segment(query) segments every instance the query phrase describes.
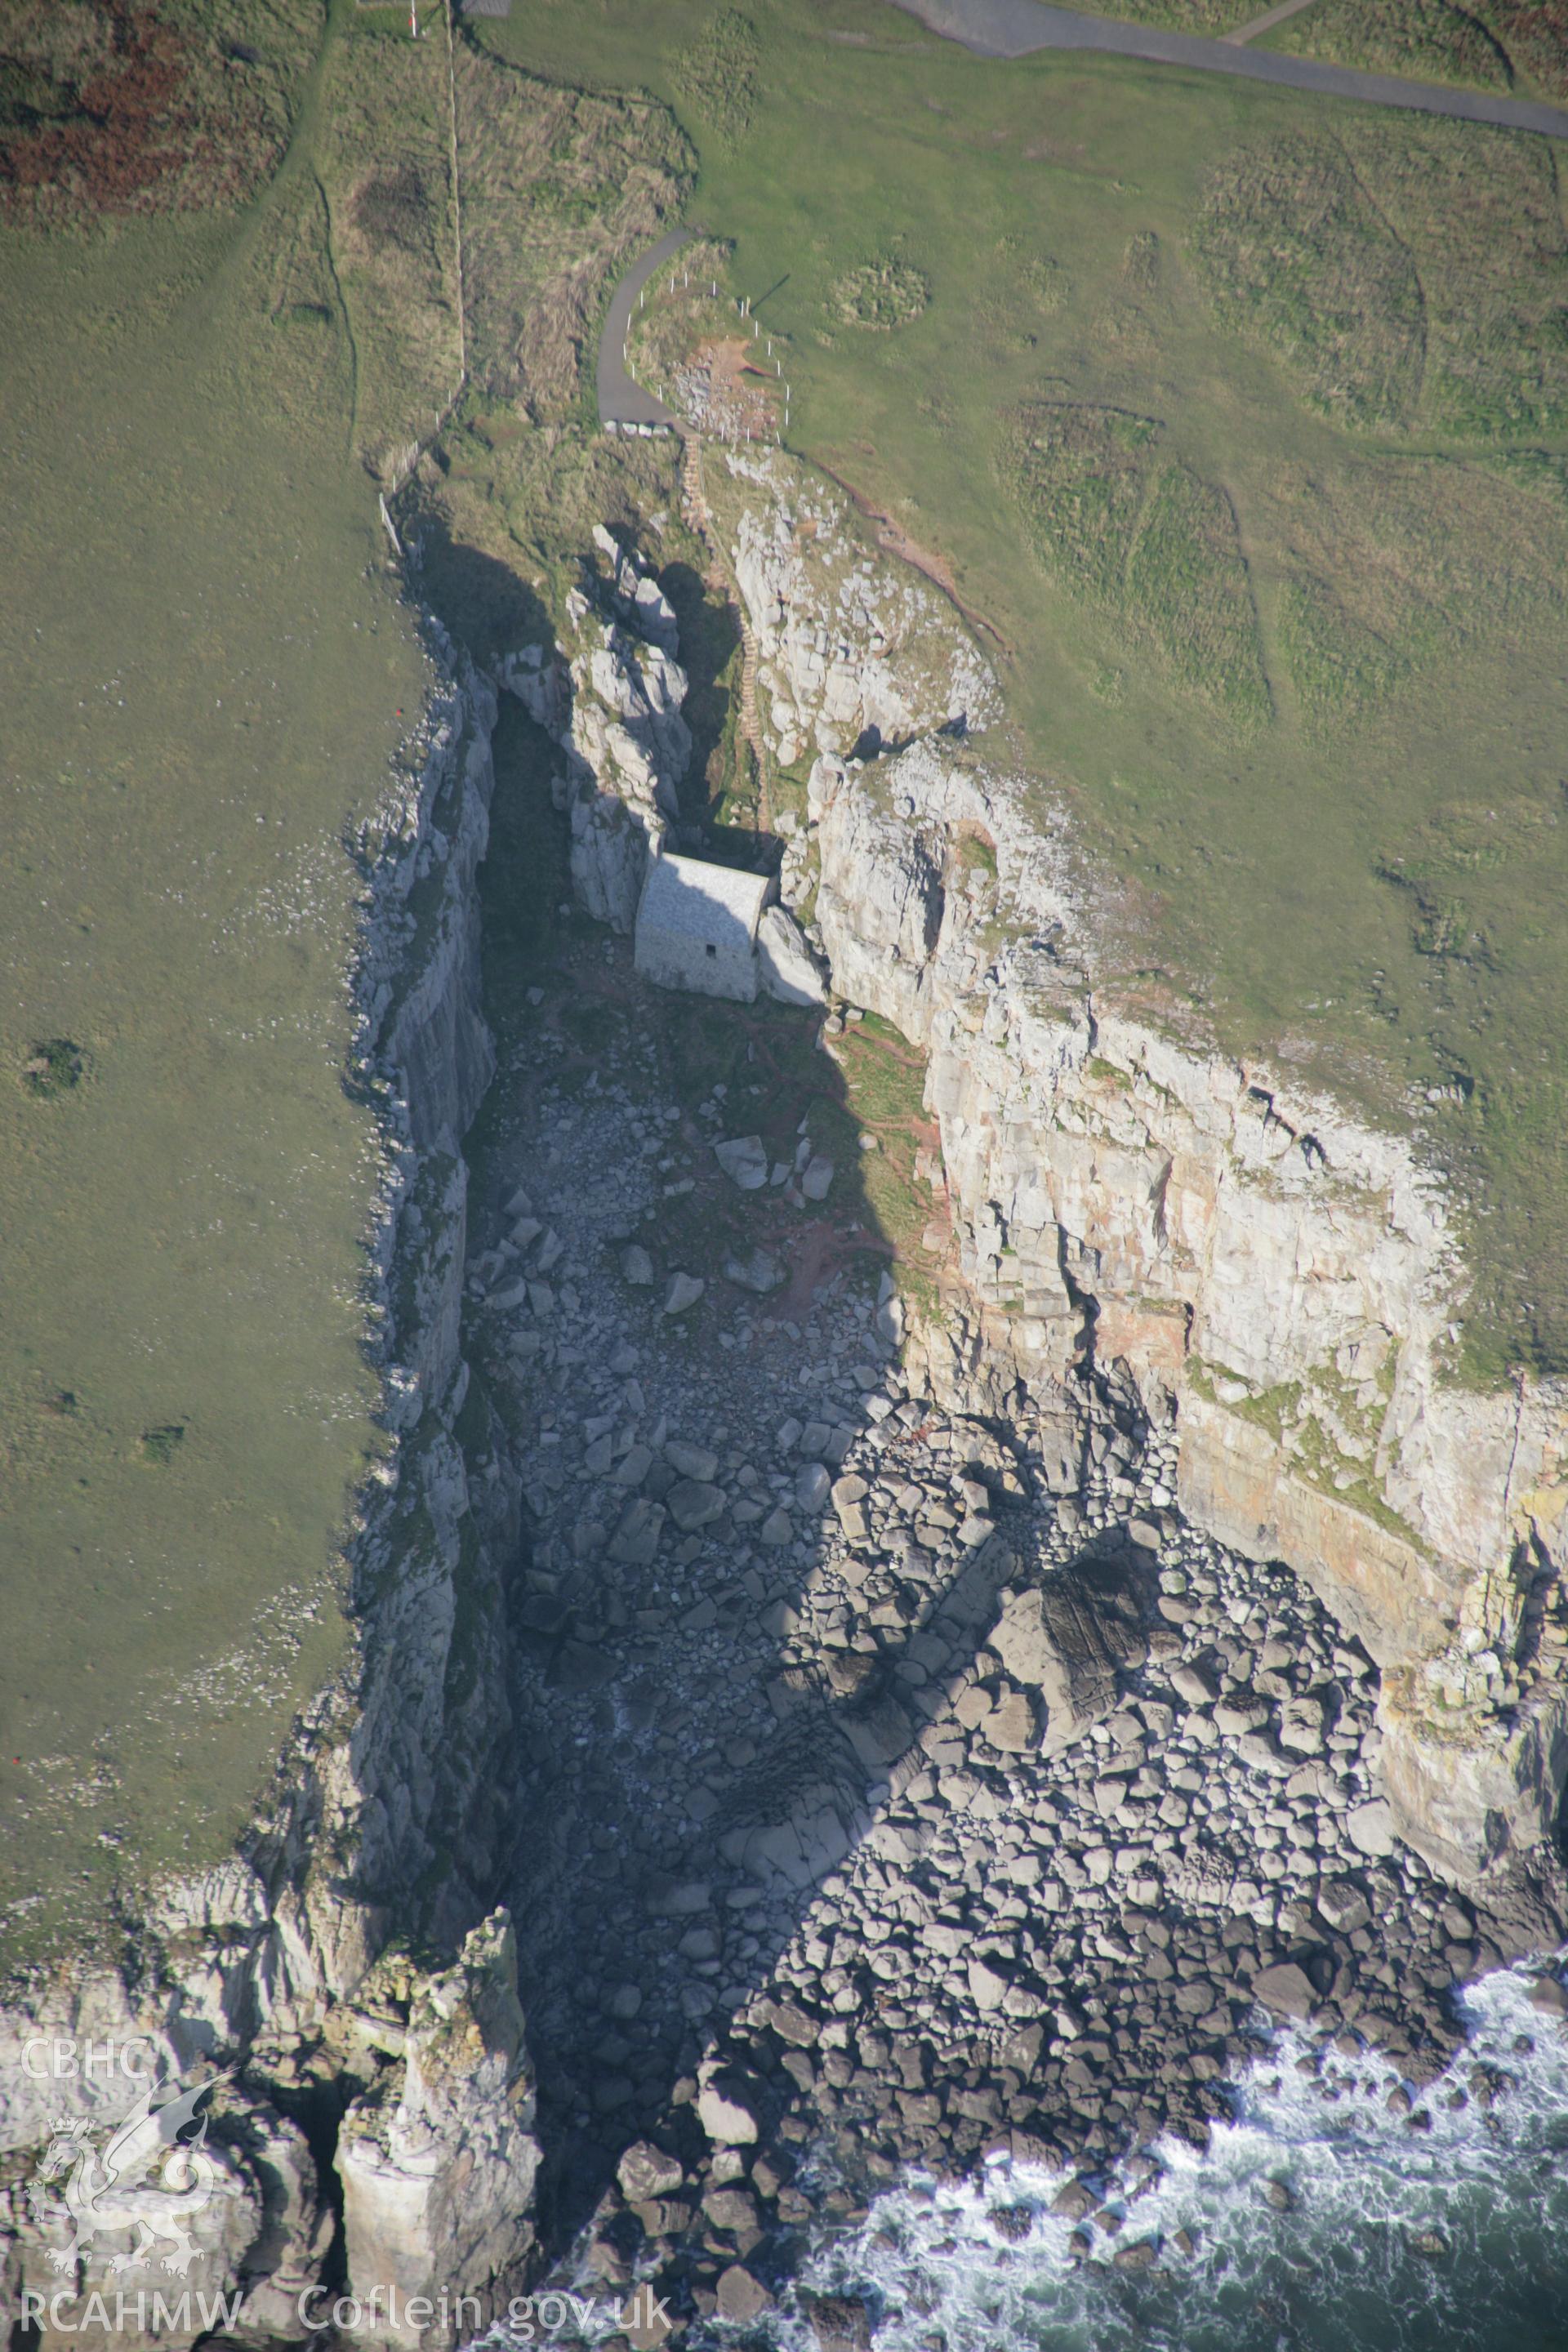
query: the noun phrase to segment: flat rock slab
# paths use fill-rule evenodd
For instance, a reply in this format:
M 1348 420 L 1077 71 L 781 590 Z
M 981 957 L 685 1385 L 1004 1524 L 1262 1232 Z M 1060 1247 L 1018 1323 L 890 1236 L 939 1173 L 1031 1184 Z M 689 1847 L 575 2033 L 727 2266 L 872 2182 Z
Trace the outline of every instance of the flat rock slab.
M 617 2169 L 617 2177 L 624 2194 L 631 2203 L 665 2196 L 680 2186 L 685 2175 L 680 2161 L 647 2141 L 639 2141 L 625 2151 Z
M 1346 1936 L 1370 1924 L 1371 1908 L 1360 1887 L 1347 1882 L 1327 1882 L 1319 1888 L 1316 1899 L 1317 1911 L 1332 1931 Z
M 1262 1731 L 1242 1733 L 1236 1743 L 1238 1759 L 1252 1769 L 1281 1779 L 1288 1778 L 1295 1768 L 1291 1759 L 1282 1753 L 1272 1738 Z
M 768 2021 L 780 2038 L 797 2048 L 810 2048 L 819 2040 L 820 2023 L 794 2002 L 786 2000 L 769 2003 Z
M 758 2280 L 741 2264 L 732 2264 L 720 2274 L 716 2286 L 717 2309 L 719 2316 L 738 2326 L 753 2322 L 771 2308 L 773 2298 Z
M 818 1155 L 813 1158 L 800 1178 L 800 1189 L 807 1202 L 820 1202 L 826 1200 L 833 1181 L 835 1171 L 833 1163 L 824 1156 Z
M 717 1454 L 709 1448 L 674 1438 L 666 1443 L 665 1455 L 671 1467 L 682 1477 L 710 1483 L 714 1481 L 718 1474 L 719 1461 Z
M 759 2129 L 755 2107 L 747 2090 L 723 2080 L 712 2080 L 700 2089 L 696 2102 L 699 2119 L 710 2140 L 722 2146 L 742 2146 L 756 2143 Z
M 984 1723 L 985 1735 L 993 1746 L 1005 1753 L 1024 1752 L 1036 1743 L 1036 1720 L 1034 1705 L 1026 1692 L 1017 1691 L 1009 1694 L 993 1709 Z
M 1281 1747 L 1302 1755 L 1321 1754 L 1323 1745 L 1323 1709 L 1321 1702 L 1310 1696 L 1287 1698 L 1281 1706 L 1279 1738 Z
M 1191 1707 L 1204 1707 L 1213 1705 L 1218 1693 L 1211 1677 L 1194 1665 L 1181 1663 L 1171 1670 L 1170 1678 L 1173 1688 Z M 1258 1709 L 1258 1720 L 1266 1718 L 1267 1709 Z M 1252 1727 L 1250 1724 L 1237 1727 Z M 1222 1723 L 1221 1728 L 1229 1727 Z
M 629 1504 L 623 1514 L 608 1549 L 608 1559 L 621 1565 L 648 1566 L 656 1556 L 666 1517 L 665 1507 L 639 1496 Z
M 773 1254 L 760 1244 L 755 1246 L 744 1256 L 734 1255 L 726 1259 L 724 1268 L 726 1278 L 737 1286 L 763 1297 L 780 1286 L 785 1279 L 785 1270 Z
M 1147 1660 L 1146 1612 L 1151 1594 L 1149 1576 L 1124 1559 L 1089 1557 L 1074 1562 L 1006 1601 L 987 1642 L 1016 1683 L 1038 1690 L 1048 1712 L 1042 1748 L 1057 1754 L 1080 1738 L 1092 1723 L 1111 1712 L 1118 1700 L 1118 1672 L 1140 1668 Z
M 971 1959 L 967 1967 L 967 1979 L 970 1997 L 981 2013 L 988 2013 L 1000 2008 L 1008 1989 L 1008 1979 L 980 1959 Z
M 768 1181 L 770 1164 L 767 1150 L 759 1135 L 753 1135 L 718 1142 L 713 1148 L 715 1155 L 724 1171 L 742 1191 L 762 1189 Z
M 1351 1841 L 1363 1854 L 1373 1859 L 1387 1857 L 1394 1852 L 1397 1843 L 1392 1809 L 1385 1800 L 1374 1800 L 1351 1810 L 1346 1825 Z
M 802 1467 L 796 1474 L 795 1489 L 797 1498 L 802 1507 L 807 1510 L 818 1510 L 827 1500 L 831 1484 L 826 1469 L 819 1463 L 811 1463 Z
M 1260 1730 L 1268 1721 L 1269 1711 L 1267 1703 L 1226 1699 L 1214 1706 L 1214 1720 L 1220 1732 L 1229 1737 L 1236 1737 Z M 1178 1668 L 1172 1672 L 1172 1685 L 1186 1696 L 1186 1685 L 1178 1677 L 1188 1670 Z
M 860 2297 L 850 2295 L 803 2295 L 800 2299 L 819 2352 L 868 2352 L 872 2331 L 871 2313 Z
M 1263 1970 L 1254 1979 L 1251 1990 L 1256 1999 L 1275 2013 L 1305 2021 L 1319 2004 L 1319 1997 L 1307 1973 L 1294 1962 L 1285 1962 Z

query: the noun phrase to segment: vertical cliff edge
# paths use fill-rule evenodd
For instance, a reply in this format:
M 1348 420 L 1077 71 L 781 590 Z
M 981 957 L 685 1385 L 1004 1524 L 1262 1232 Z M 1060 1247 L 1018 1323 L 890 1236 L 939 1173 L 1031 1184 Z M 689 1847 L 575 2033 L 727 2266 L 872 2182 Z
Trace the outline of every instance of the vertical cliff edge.
M 460 1143 L 492 1074 L 492 1051 L 479 1007 L 477 870 L 488 841 L 495 694 L 431 622 L 432 688 L 403 768 L 354 848 L 366 882 L 349 1084 L 374 1108 L 383 1155 L 377 1212 L 367 1251 L 371 1342 L 382 1375 L 384 1445 L 355 1507 L 345 1552 L 355 1639 L 350 1665 L 310 1711 L 240 1853 L 216 1869 L 165 1885 L 126 1917 L 122 1954 L 86 1956 L 39 1978 L 0 2013 L 1 2234 L 8 2308 L 44 2336 L 187 2343 L 220 2323 L 238 2341 L 299 2340 L 321 2323 L 321 2287 L 334 2245 L 334 2168 L 342 2188 L 342 2258 L 333 2278 L 363 2304 L 372 2340 L 449 2341 L 479 2326 L 479 2304 L 454 2300 L 504 2278 L 529 2254 L 536 2144 L 511 1929 L 504 1913 L 485 1916 L 511 1768 L 500 1559 L 516 1539 L 518 1499 L 501 1477 L 471 1485 L 458 1430 L 468 1379 L 459 1347 L 468 1177 Z M 181 2200 L 191 2263 L 175 2281 L 115 2262 L 139 2216 L 161 2238 Z M 173 2090 L 211 2083 L 198 2154 L 178 2166 L 155 2117 Z M 145 2146 L 110 2132 L 151 2099 Z M 161 2321 L 133 2290 L 152 2276 L 173 2308 Z
M 1019 1412 L 1041 1391 L 1096 1368 L 1120 1367 L 1179 1433 L 1181 1507 L 1226 1544 L 1295 1567 L 1380 1665 L 1386 1789 L 1402 1832 L 1446 1876 L 1470 1882 L 1551 1835 L 1568 1766 L 1563 1572 L 1568 1559 L 1568 1387 L 1521 1377 L 1507 1393 L 1476 1394 L 1444 1375 L 1444 1350 L 1464 1312 L 1467 1276 L 1443 1192 L 1413 1148 L 1258 1063 L 1220 1055 L 1117 1000 L 1097 975 L 1096 915 L 1064 822 L 1037 784 L 998 772 L 961 739 L 990 696 L 957 614 L 885 558 L 868 564 L 844 500 L 806 469 L 773 452 L 710 460 L 710 503 L 746 606 L 778 749 L 814 748 L 806 836 L 785 854 L 784 891 L 808 914 L 841 997 L 883 1014 L 930 1055 L 927 1103 L 938 1118 L 963 1283 L 921 1340 L 934 1373 Z M 900 747 L 868 761 L 848 756 L 868 730 Z

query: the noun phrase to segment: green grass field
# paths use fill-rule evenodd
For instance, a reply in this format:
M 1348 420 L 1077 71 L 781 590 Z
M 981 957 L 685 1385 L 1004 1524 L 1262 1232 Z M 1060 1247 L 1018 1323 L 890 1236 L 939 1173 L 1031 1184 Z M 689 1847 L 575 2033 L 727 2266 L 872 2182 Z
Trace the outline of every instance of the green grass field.
M 1465 1347 L 1471 1375 L 1568 1363 L 1567 938 L 1556 914 L 1568 872 L 1568 701 L 1560 656 L 1568 553 L 1568 253 L 1556 155 L 1548 142 L 1093 58 L 979 61 L 870 0 L 819 8 L 518 0 L 479 37 L 549 81 L 659 97 L 678 113 L 701 157 L 689 218 L 733 245 L 730 274 L 790 352 L 793 440 L 951 562 L 962 595 L 1005 640 L 1011 753 L 1059 790 L 1126 886 L 1121 968 L 1177 1019 L 1337 1087 L 1370 1114 L 1422 1132 L 1464 1202 L 1479 1280 Z M 895 264 L 922 289 L 922 306 L 875 333 L 845 320 L 845 285 Z M 1462 843 L 1454 887 L 1414 878 L 1436 840 Z
M 339 95 L 384 88 L 369 49 L 381 35 L 341 9 L 331 46 L 309 7 L 282 171 L 242 204 L 38 236 L 25 223 L 0 230 L 5 331 L 0 387 L 13 452 L 0 635 L 6 683 L 0 1053 L 0 1572 L 5 1580 L 3 1954 L 13 1964 L 102 1920 L 121 1875 L 220 1854 L 246 1817 L 297 1706 L 322 1685 L 345 1649 L 339 1553 L 352 1490 L 380 1444 L 363 1340 L 362 1246 L 376 1166 L 374 1125 L 342 1087 L 357 884 L 346 836 L 374 807 L 426 677 L 393 581 L 355 421 L 383 434 L 411 379 L 377 372 L 335 282 L 323 191 L 351 181 Z
M 1247 0 L 1104 0 L 1104 4 L 1082 12 L 1129 20 L 1205 37 L 1215 37 L 1229 31 L 1264 12 Z
M 1557 98 L 1568 93 L 1568 8 L 1563 0 L 1313 0 L 1293 17 L 1254 37 L 1257 44 L 1371 71 L 1427 81 Z M 1222 36 L 1261 17 L 1267 9 L 1256 0 L 1095 0 L 1091 9 L 1084 0 L 1084 12 L 1208 37 Z
M 0 395 L 18 453 L 0 628 L 6 661 L 8 834 L 0 898 L 8 982 L 0 1069 L 0 1570 L 5 1617 L 2 1958 L 23 1966 L 63 1937 L 100 1934 L 149 1871 L 219 1856 L 252 1811 L 294 1714 L 346 1657 L 342 1545 L 366 1463 L 380 1454 L 363 1249 L 379 1166 L 371 1112 L 344 1085 L 363 827 L 384 793 L 427 681 L 377 510 L 449 417 L 452 441 L 426 467 L 462 483 L 462 448 L 523 451 L 550 478 L 545 546 L 491 517 L 508 562 L 439 540 L 426 547 L 426 589 L 484 652 L 515 641 L 541 609 L 526 573 L 616 509 L 626 468 L 582 433 L 581 374 L 606 288 L 688 186 L 694 155 L 666 108 L 549 87 L 469 43 L 432 0 L 413 42 L 405 6 L 329 0 L 157 0 L 128 33 L 94 0 L 64 13 L 25 0 L 0 36 Z M 703 611 L 711 655 L 694 680 L 715 758 L 732 698 L 734 630 Z

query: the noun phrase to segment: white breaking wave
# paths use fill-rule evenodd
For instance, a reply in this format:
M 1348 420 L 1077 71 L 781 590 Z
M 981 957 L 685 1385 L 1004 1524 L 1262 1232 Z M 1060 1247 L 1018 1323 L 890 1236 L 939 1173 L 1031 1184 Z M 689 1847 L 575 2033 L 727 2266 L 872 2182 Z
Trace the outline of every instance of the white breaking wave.
M 1101 2180 L 1114 2232 L 1089 2219 L 1087 2259 L 1073 2222 L 1049 2210 L 1064 2177 L 1002 2159 L 972 2184 L 935 2184 L 916 2175 L 879 2198 L 856 2234 L 820 2246 L 802 2268 L 805 2290 L 866 2295 L 879 2352 L 1563 2352 L 1568 2346 L 1568 2027 L 1531 2003 L 1527 1974 L 1500 1971 L 1466 1992 L 1467 2041 L 1443 2076 L 1410 2097 L 1431 2126 L 1411 2129 L 1390 2061 L 1327 2052 L 1319 2065 L 1311 2039 L 1291 2029 L 1239 2078 L 1235 2121 L 1215 2126 L 1207 2153 L 1169 2137 L 1150 2150 L 1162 2169 L 1140 2191 L 1133 2164 Z M 792 2316 L 777 2331 L 792 2352 L 813 2352 L 805 2320 Z M 1138 2269 L 1126 2251 L 1147 2240 L 1156 2247 L 1152 2268 Z

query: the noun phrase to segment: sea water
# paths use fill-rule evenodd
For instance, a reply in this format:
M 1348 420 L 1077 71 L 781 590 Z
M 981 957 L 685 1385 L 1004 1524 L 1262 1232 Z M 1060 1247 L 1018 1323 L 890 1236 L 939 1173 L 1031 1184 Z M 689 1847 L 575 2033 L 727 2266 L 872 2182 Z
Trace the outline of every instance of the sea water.
M 1051 2207 L 1062 2176 L 1002 2159 L 970 2184 L 936 2184 L 916 2174 L 879 2198 L 856 2232 L 822 2244 L 802 2266 L 802 2287 L 865 2296 L 880 2352 L 1568 2352 L 1568 2027 L 1531 2004 L 1524 1971 L 1502 1971 L 1463 1995 L 1468 2038 L 1444 2075 L 1413 2096 L 1432 2124 L 1423 2131 L 1388 2105 L 1392 2062 L 1330 2053 L 1320 2074 L 1298 2069 L 1314 2044 L 1292 2029 L 1237 2079 L 1234 2120 L 1215 2126 L 1206 2152 L 1171 2137 L 1154 2146 L 1161 2171 L 1139 2194 L 1131 2172 L 1105 2176 L 1107 2211 L 1124 2217 L 1114 2234 L 1088 2222 L 1091 2252 Z M 1156 2268 L 1142 2272 L 1116 2265 L 1115 2252 L 1145 2238 L 1160 2242 Z M 803 2320 L 779 2320 L 774 2333 L 796 2352 L 813 2342 Z M 1471 2085 L 1479 2068 L 1504 2079 L 1489 2106 Z M 1182 2230 L 1194 2241 L 1190 2255 L 1173 2243 Z

